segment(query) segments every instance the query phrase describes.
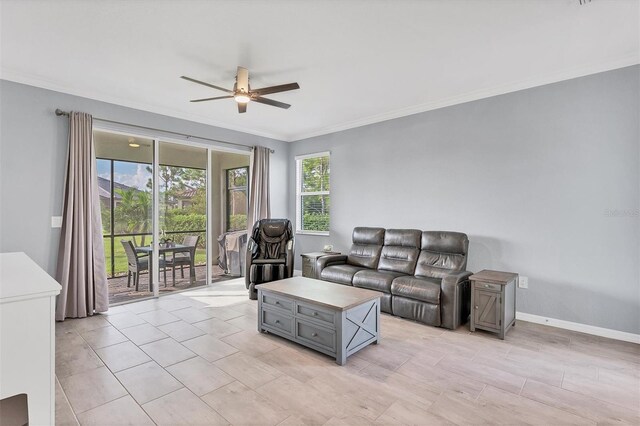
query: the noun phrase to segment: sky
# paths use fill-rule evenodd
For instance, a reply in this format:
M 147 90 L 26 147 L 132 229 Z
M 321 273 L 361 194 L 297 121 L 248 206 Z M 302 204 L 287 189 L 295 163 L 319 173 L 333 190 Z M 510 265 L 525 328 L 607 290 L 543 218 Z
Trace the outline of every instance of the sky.
M 114 164 L 114 181 L 142 190 L 148 190 L 147 186 L 148 179 L 151 178 L 151 174 L 147 170 L 148 165 L 127 162 L 115 161 Z M 110 179 L 110 162 L 107 160 L 97 160 L 97 170 L 98 176 L 108 179 Z

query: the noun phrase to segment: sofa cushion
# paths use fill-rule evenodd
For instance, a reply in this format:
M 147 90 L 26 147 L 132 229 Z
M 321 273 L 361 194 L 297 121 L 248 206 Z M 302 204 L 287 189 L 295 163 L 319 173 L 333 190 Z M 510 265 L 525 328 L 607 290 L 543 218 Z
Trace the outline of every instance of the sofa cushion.
M 324 280 L 342 284 L 346 284 L 351 285 L 355 273 L 364 269 L 360 267 L 343 264 L 340 265 L 332 265 L 322 269 L 321 274 L 321 279 Z
M 384 240 L 385 230 L 381 228 L 355 227 L 352 236 L 353 243 L 348 256 L 347 263 L 356 266 L 372 269 L 377 267 Z
M 376 227 L 355 227 L 352 233 L 352 241 L 354 244 L 375 245 L 383 245 L 384 241 L 385 229 Z
M 421 242 L 421 251 L 417 263 L 414 275 L 425 277 L 441 278 L 453 272 L 465 270 L 467 262 L 468 240 L 466 234 L 457 232 L 439 231 L 426 231 L 422 233 Z
M 396 272 L 413 275 L 418 257 L 421 235 L 421 231 L 409 229 L 390 229 L 385 232 L 384 243 L 377 269 Z
M 440 305 L 423 302 L 398 296 L 392 296 L 392 307 L 393 315 L 409 319 L 433 326 L 441 326 L 441 307 Z
M 466 255 L 468 250 L 468 238 L 466 234 L 457 232 L 447 231 L 423 231 L 421 237 L 421 249 L 431 251 Z
M 417 300 L 434 304 L 439 304 L 440 302 L 441 279 L 433 278 L 425 278 L 410 276 L 402 276 L 393 280 L 391 287 L 391 293 L 395 296 L 401 296 L 410 299 Z
M 413 229 L 387 229 L 384 235 L 384 246 L 398 246 L 416 248 L 420 248 L 422 231 Z
M 464 256 L 457 254 L 439 253 L 422 250 L 419 254 L 415 270 L 414 275 L 424 277 L 441 278 L 454 272 L 462 270 L 461 265 L 467 262 Z
M 357 272 L 354 276 L 352 282 L 354 286 L 379 291 L 386 293 L 391 293 L 391 284 L 394 279 L 402 275 L 401 273 L 389 271 L 366 270 L 366 269 Z

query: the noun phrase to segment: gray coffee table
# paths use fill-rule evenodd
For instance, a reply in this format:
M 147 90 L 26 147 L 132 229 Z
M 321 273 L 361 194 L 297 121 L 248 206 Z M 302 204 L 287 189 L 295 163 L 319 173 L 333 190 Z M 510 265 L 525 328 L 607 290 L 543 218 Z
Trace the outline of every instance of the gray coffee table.
M 338 365 L 345 365 L 347 357 L 372 343 L 378 343 L 380 336 L 380 292 L 332 283 L 304 277 L 294 277 L 288 279 L 257 285 L 258 297 L 258 331 L 272 333 L 336 358 Z

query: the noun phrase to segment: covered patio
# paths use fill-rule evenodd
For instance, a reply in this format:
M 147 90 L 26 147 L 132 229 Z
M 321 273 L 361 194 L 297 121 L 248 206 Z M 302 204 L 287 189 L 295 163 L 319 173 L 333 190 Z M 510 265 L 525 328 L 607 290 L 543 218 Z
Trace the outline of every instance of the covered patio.
M 154 296 L 149 287 L 149 273 L 140 274 L 139 291 L 135 291 L 135 287 L 132 282 L 130 287 L 127 286 L 127 276 L 125 275 L 108 279 L 109 295 L 109 303 L 111 306 L 126 302 L 130 302 L 147 298 Z M 183 290 L 204 286 L 206 282 L 206 265 L 195 265 L 195 280 L 190 280 L 188 267 L 184 269 L 184 279 L 182 276 L 179 269 L 176 269 L 175 286 L 172 283 L 172 269 L 167 269 L 165 283 L 164 276 L 164 272 L 160 270 L 160 283 L 159 292 L 160 296 Z M 237 276 L 225 274 L 224 270 L 215 264 L 212 268 L 212 279 L 213 283 L 237 279 Z

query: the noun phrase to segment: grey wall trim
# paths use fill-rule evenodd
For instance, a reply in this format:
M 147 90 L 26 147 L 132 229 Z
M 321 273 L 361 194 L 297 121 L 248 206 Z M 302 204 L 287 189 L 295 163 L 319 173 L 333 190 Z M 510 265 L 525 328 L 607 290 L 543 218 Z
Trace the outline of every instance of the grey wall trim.
M 327 243 L 344 252 L 349 247 L 352 228 L 358 226 L 465 231 L 470 237 L 469 270 L 494 269 L 512 271 L 529 277 L 529 289 L 518 289 L 518 311 L 546 317 L 640 334 L 640 129 L 640 66 L 633 66 L 325 135 L 292 143 L 288 166 L 293 169 L 295 155 L 331 150 L 331 234 L 327 237 L 296 235 L 296 253 L 317 251 Z M 289 217 L 295 218 L 295 175 L 289 174 Z
M 60 229 L 51 229 L 51 216 L 61 215 L 63 184 L 67 151 L 67 120 L 54 114 L 55 108 L 86 112 L 106 119 L 217 139 L 249 146 L 262 145 L 276 150 L 271 159 L 272 212 L 276 216 L 286 217 L 288 210 L 288 199 L 285 188 L 288 182 L 288 152 L 290 143 L 165 116 L 7 81 L 0 79 L 0 252 L 15 251 L 24 251 L 49 273 L 54 275 Z

